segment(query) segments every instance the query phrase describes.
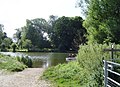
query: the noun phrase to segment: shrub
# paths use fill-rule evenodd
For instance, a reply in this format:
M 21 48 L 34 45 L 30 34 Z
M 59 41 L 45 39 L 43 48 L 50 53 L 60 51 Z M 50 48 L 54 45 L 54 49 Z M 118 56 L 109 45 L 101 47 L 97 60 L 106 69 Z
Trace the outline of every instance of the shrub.
M 109 48 L 109 46 L 105 44 L 104 45 L 100 44 L 91 44 L 89 45 L 83 45 L 85 46 L 81 45 L 80 48 L 80 49 L 77 56 L 77 60 L 79 63 L 80 67 L 82 67 L 84 72 L 84 70 L 88 70 L 86 71 L 91 75 L 87 76 L 86 76 L 88 80 L 87 86 L 90 87 L 102 87 L 103 85 L 103 61 L 101 60 L 105 59 L 109 59 L 109 52 L 104 52 L 103 49 L 108 48 Z
M 17 57 L 17 60 L 22 63 L 31 68 L 32 66 L 32 60 L 27 56 L 23 56 L 21 57 Z
M 24 70 L 27 66 L 17 60 L 13 57 L 2 55 L 0 53 L 0 69 L 5 69 L 9 71 L 20 71 Z

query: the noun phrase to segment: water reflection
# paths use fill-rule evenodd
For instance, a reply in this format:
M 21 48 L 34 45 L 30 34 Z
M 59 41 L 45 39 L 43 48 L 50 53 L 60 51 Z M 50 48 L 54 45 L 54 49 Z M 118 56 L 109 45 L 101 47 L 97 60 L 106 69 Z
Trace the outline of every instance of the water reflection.
M 17 53 L 9 52 L 0 52 L 6 55 L 17 56 L 27 56 L 32 59 L 33 65 L 32 67 L 38 68 L 39 67 L 44 67 L 44 68 L 56 65 L 62 63 L 66 63 L 65 57 L 66 58 L 68 54 L 66 53 L 48 53 L 34 52 L 15 52 Z

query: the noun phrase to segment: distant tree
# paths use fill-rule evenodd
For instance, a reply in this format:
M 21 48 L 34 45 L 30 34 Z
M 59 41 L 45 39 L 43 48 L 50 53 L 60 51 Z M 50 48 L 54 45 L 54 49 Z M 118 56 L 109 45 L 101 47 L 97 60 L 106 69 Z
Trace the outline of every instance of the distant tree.
M 32 46 L 32 42 L 30 40 L 26 39 L 23 43 L 23 47 L 28 49 L 28 52 L 29 50 Z
M 6 38 L 1 42 L 4 43 L 5 47 L 7 47 L 7 49 L 11 47 L 10 46 L 12 43 L 13 42 L 12 39 L 7 37 L 8 38 Z
M 50 15 L 49 18 L 48 22 L 52 27 L 55 23 L 55 22 L 58 18 L 58 16 Z
M 86 36 L 87 31 L 86 30 L 83 26 L 82 23 L 83 25 L 84 20 L 80 17 L 76 17 L 72 18 L 73 34 L 74 38 L 73 36 L 72 47 L 71 48 L 79 50 L 78 49 L 80 44 L 85 44 L 87 40 L 85 34 Z
M 41 18 L 36 18 L 38 19 L 28 20 L 26 21 L 26 25 L 23 29 L 22 38 L 23 40 L 27 39 L 31 40 L 33 46 L 39 48 L 44 48 L 45 47 L 43 43 L 45 43 L 43 42 L 48 39 L 45 39 L 47 37 L 44 37 L 44 33 L 47 33 L 48 29 L 49 26 L 47 21 L 46 20 Z
M 58 16 L 50 15 L 49 18 L 48 22 L 49 24 L 48 32 L 47 32 L 49 39 L 51 42 L 52 47 L 55 48 L 56 48 L 55 44 L 54 44 L 57 40 L 58 38 L 55 37 L 54 27 L 55 23 L 58 18 Z M 56 40 L 54 43 L 55 38 Z
M 53 28 L 53 35 L 51 39 L 55 46 L 61 51 L 78 50 L 79 45 L 83 43 L 85 43 L 85 38 L 84 36 L 86 32 L 85 28 L 82 26 L 83 19 L 80 17 L 74 17 L 76 18 L 72 17 L 66 17 L 64 16 L 62 17 L 57 20 L 56 20 L 55 24 Z
M 26 26 L 22 27 L 19 29 L 17 29 L 17 31 L 14 36 L 17 38 L 17 42 L 18 46 L 24 47 L 24 48 L 28 47 L 26 44 L 30 42 L 27 40 L 30 40 L 32 45 L 32 48 L 37 48 L 41 49 L 46 48 L 57 48 L 61 51 L 77 50 L 80 44 L 84 44 L 86 41 L 85 35 L 86 31 L 86 29 L 82 26 L 83 20 L 81 17 L 63 17 L 65 16 L 58 18 L 57 16 L 51 15 L 49 20 L 48 23 L 45 19 L 39 18 L 34 19 L 30 20 L 26 20 Z
M 76 7 L 81 7 L 79 8 L 83 11 L 81 13 L 86 17 L 88 13 L 88 10 L 90 3 L 91 0 L 77 0 L 76 3 L 77 1 Z
M 4 25 L 2 24 L 0 24 L 0 39 L 1 51 L 7 51 L 8 47 L 9 49 L 12 42 L 12 39 L 8 37 L 7 38 L 7 33 L 2 31 L 4 30 Z
M 18 43 L 21 38 L 21 32 L 22 32 L 21 28 L 15 29 L 16 31 L 16 32 L 13 37 L 14 37 L 14 38 Z
M 23 33 L 22 28 L 18 28 L 14 30 L 16 30 L 16 32 L 13 36 L 13 37 L 16 42 L 18 46 L 18 48 L 22 49 L 22 44 L 24 40 L 22 42 L 22 31 Z

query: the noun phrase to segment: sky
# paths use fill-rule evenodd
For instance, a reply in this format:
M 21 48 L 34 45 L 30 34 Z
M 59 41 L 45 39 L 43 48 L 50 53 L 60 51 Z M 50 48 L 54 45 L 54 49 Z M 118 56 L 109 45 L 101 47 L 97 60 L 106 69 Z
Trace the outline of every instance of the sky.
M 15 29 L 18 28 L 23 27 L 25 25 L 26 21 L 26 19 L 43 18 L 47 20 L 48 20 L 48 19 L 50 15 L 54 15 L 59 17 L 63 16 L 72 17 L 77 16 L 81 16 L 81 13 L 80 8 L 75 8 L 76 2 L 78 1 L 74 0 L 0 0 L 0 24 L 3 24 L 4 26 L 4 30 L 7 34 L 8 37 L 12 37 L 15 32 L 16 32 Z

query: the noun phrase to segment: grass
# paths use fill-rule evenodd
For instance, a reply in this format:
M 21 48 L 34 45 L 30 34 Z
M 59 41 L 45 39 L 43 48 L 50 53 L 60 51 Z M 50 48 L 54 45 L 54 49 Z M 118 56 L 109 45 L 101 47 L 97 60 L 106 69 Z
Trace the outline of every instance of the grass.
M 48 68 L 43 74 L 42 78 L 45 79 L 49 80 L 56 85 L 54 86 L 56 87 L 103 87 L 103 62 L 102 60 L 104 59 L 109 60 L 110 57 L 109 52 L 104 52 L 103 49 L 108 48 L 112 47 L 111 46 L 106 44 L 102 45 L 103 44 L 91 44 L 87 45 L 82 45 L 81 44 L 80 49 L 77 55 L 77 61 L 73 62 L 70 62 L 66 64 L 62 64 L 52 67 Z M 117 56 L 118 58 L 120 54 L 117 54 Z M 120 47 L 120 45 L 117 45 L 117 47 Z
M 48 68 L 44 73 L 42 78 L 47 79 L 48 79 L 54 83 L 55 81 L 55 87 L 78 87 L 84 83 L 84 80 L 83 82 L 82 78 L 86 78 L 86 76 L 81 73 L 83 70 L 79 65 L 79 63 L 77 62 L 71 62 L 67 64 L 60 64 L 54 67 Z M 84 74 L 89 74 L 86 72 L 84 72 Z
M 8 71 L 21 71 L 25 69 L 26 68 L 28 67 L 22 62 L 20 62 L 16 59 L 18 58 L 13 57 L 0 54 L 0 69 L 4 69 Z

